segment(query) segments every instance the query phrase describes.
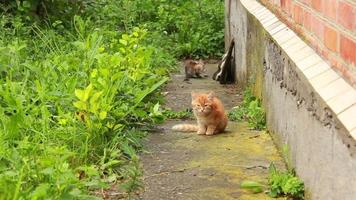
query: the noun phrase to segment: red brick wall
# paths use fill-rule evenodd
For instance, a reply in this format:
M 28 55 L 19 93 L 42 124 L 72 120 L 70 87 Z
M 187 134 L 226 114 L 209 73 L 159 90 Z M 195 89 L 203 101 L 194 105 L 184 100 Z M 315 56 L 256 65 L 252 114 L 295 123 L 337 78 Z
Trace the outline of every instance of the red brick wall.
M 264 4 L 300 35 L 304 39 L 338 72 L 347 80 L 356 87 L 356 0 L 259 0 Z

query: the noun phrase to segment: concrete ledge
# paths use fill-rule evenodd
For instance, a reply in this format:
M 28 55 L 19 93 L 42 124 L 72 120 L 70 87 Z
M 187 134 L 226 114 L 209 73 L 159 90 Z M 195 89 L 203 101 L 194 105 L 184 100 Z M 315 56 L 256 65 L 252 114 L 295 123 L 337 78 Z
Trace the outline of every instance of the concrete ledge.
M 351 98 L 356 96 L 356 90 L 334 71 L 331 68 L 321 57 L 302 40 L 289 28 L 281 22 L 279 26 L 271 30 L 267 30 L 270 25 L 279 22 L 278 18 L 270 11 L 258 2 L 253 0 L 241 0 L 241 2 L 250 13 L 256 17 L 271 36 L 282 48 L 299 69 L 310 82 L 317 94 L 319 94 L 337 116 L 339 120 L 349 132 L 349 133 L 356 141 L 356 135 L 351 132 L 351 130 L 356 129 L 356 98 Z M 293 56 L 293 53 L 300 53 L 299 51 L 306 52 L 300 57 Z M 313 81 L 314 78 L 325 83 L 328 83 L 320 86 L 319 82 Z M 341 105 L 339 104 L 346 101 L 347 101 L 347 104 Z M 343 109 L 339 110 L 341 106 Z M 327 71 L 329 73 L 323 73 Z M 346 97 L 352 97 L 349 99 Z
M 331 68 L 328 63 L 324 60 L 295 33 L 283 23 L 270 11 L 255 0 L 225 0 L 226 11 L 226 42 L 235 39 L 236 73 L 238 84 L 245 85 L 249 82 L 252 86 L 256 95 L 261 98 L 267 113 L 268 128 L 278 145 L 288 144 L 290 148 L 292 161 L 299 176 L 303 179 L 312 199 L 356 199 L 356 90 Z
M 280 47 L 282 48 L 300 71 L 302 71 L 305 77 L 313 87 L 316 93 L 320 95 L 322 99 L 326 102 L 331 109 L 337 116 L 339 120 L 349 132 L 349 133 L 356 141 L 356 135 L 351 132 L 351 130 L 356 129 L 356 90 L 334 71 L 331 68 L 316 52 L 297 36 L 294 32 L 281 22 L 278 19 L 273 13 L 255 0 L 241 0 L 241 2 L 250 13 L 255 16 Z M 279 26 L 273 29 L 268 29 L 269 25 L 279 23 Z M 316 78 L 327 84 L 320 86 L 319 82 L 312 81 Z M 339 104 L 347 101 L 347 106 Z M 295 57 L 300 54 L 304 56 Z M 299 52 L 295 55 L 292 55 L 297 52 Z M 339 110 L 341 106 L 343 109 Z M 325 73 L 327 70 L 328 74 Z

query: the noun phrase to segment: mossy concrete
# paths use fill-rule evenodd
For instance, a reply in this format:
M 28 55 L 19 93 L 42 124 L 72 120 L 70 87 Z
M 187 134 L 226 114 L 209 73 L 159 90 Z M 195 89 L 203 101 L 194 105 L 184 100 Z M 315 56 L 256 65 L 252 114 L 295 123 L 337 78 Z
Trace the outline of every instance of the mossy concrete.
M 157 132 L 150 134 L 145 143 L 145 152 L 141 156 L 143 163 L 144 177 L 143 175 L 144 189 L 139 196 L 140 199 L 151 200 L 164 200 L 175 199 L 190 200 L 237 199 L 246 200 L 253 199 L 257 200 L 270 199 L 265 193 L 254 194 L 240 188 L 241 182 L 245 180 L 255 181 L 266 184 L 268 175 L 268 166 L 272 161 L 280 168 L 285 168 L 282 159 L 267 132 L 250 130 L 247 123 L 229 122 L 226 133 L 210 136 L 203 136 L 192 133 L 171 132 L 171 127 L 176 124 L 183 123 L 195 123 L 194 120 L 185 121 L 179 120 L 171 120 L 159 127 Z M 190 106 L 190 90 L 205 91 L 212 90 L 220 97 L 228 109 L 238 104 L 241 100 L 240 90 L 233 86 L 221 86 L 209 77 L 204 79 L 192 79 L 189 83 L 183 82 L 184 76 L 180 74 L 174 76 L 172 81 L 166 87 L 167 106 L 175 110 L 182 110 Z M 216 69 L 216 64 L 209 64 L 208 71 L 209 76 Z

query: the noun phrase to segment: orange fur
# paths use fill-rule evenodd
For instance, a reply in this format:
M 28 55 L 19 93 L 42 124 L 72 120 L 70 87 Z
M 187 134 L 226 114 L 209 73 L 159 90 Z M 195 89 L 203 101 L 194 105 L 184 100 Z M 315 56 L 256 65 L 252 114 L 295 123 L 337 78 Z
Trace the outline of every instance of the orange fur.
M 197 125 L 187 124 L 178 124 L 180 125 L 176 125 L 172 127 L 172 130 L 184 132 L 191 132 L 198 131 L 198 127 Z
M 172 130 L 176 130 L 186 132 L 197 131 L 197 134 L 206 135 L 211 135 L 223 132 L 227 125 L 228 119 L 225 113 L 224 107 L 220 100 L 211 92 L 207 94 L 206 93 L 200 94 L 192 92 L 192 100 L 193 112 L 197 119 L 198 125 L 193 128 L 189 129 L 187 128 L 188 126 L 192 127 L 192 125 L 184 124 L 174 126 Z

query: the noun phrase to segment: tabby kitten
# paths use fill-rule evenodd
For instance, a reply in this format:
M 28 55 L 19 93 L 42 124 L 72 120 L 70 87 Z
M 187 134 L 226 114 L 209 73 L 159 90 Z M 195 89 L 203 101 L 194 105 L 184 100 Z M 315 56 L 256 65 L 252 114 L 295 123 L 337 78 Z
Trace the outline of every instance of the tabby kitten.
M 186 132 L 191 132 L 196 131 L 200 135 L 211 135 L 223 132 L 227 125 L 228 119 L 226 113 L 225 115 L 224 107 L 220 100 L 212 92 L 206 93 L 198 93 L 192 92 L 192 105 L 194 114 L 197 119 L 197 125 L 185 124 L 181 124 L 173 126 L 171 130 Z
M 188 81 L 190 77 L 191 78 L 202 78 L 202 75 L 205 76 L 207 75 L 203 75 L 204 72 L 206 72 L 205 65 L 205 64 L 201 59 L 198 61 L 193 60 L 189 59 L 184 62 L 185 72 L 185 79 L 183 80 Z

